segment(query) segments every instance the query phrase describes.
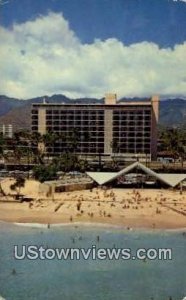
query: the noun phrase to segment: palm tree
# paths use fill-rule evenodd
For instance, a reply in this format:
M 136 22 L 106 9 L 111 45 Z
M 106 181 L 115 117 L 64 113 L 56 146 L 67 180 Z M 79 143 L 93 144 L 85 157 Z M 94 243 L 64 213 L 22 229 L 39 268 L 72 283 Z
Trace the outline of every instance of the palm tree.
M 166 150 L 171 152 L 174 158 L 180 158 L 182 163 L 182 168 L 183 166 L 183 161 L 185 157 L 186 153 L 185 149 L 186 143 L 186 131 L 179 128 L 171 128 L 169 129 L 163 129 L 160 133 L 161 144 L 162 150 Z
M 19 176 L 19 177 L 16 178 L 16 182 L 10 186 L 11 189 L 16 191 L 17 195 L 16 194 L 16 199 L 19 199 L 20 195 L 20 191 L 23 186 L 24 188 L 25 183 L 25 179 L 24 178 Z
M 2 133 L 0 133 L 0 157 L 3 158 L 4 158 L 4 152 L 6 143 Z
M 79 135 L 79 131 L 75 128 L 73 128 L 73 130 L 67 138 L 67 151 L 75 153 L 77 153 L 79 141 L 80 139 Z
M 111 146 L 113 155 L 112 160 L 113 158 L 112 163 L 112 167 L 115 169 L 117 169 L 118 165 L 118 163 L 116 159 L 115 158 L 115 154 L 118 153 L 119 153 L 119 149 L 120 149 L 118 141 L 113 139 L 110 146 Z
M 46 153 L 48 157 L 48 161 L 49 163 L 50 153 L 54 153 L 55 142 L 58 140 L 58 135 L 56 133 L 48 132 L 42 136 L 42 140 L 44 145 L 45 153 Z
M 44 147 L 42 135 L 38 132 L 35 132 L 31 134 L 31 138 L 30 140 L 31 146 L 31 150 L 34 158 L 34 162 L 38 163 L 43 165 L 44 163 Z

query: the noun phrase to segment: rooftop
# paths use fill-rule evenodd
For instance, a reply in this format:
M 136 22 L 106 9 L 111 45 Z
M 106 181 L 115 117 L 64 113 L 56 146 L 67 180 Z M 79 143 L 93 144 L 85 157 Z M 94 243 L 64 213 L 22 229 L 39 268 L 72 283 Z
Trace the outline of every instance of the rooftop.
M 158 173 L 154 171 L 142 164 L 138 162 L 136 162 L 118 172 L 87 172 L 87 176 L 88 175 L 96 182 L 100 185 L 102 185 L 112 181 L 118 178 L 123 175 L 127 174 L 136 169 L 143 171 L 144 173 L 153 177 L 159 181 L 171 187 L 175 187 L 183 181 L 186 180 L 186 174 L 172 174 Z

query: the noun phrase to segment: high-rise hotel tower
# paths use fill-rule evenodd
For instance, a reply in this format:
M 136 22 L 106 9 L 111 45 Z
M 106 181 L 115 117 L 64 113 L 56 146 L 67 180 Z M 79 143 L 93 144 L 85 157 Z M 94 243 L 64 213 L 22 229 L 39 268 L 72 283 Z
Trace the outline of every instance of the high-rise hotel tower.
M 92 155 L 96 154 L 111 155 L 114 153 L 121 155 L 148 155 L 152 159 L 156 159 L 157 151 L 157 127 L 159 108 L 159 97 L 154 95 L 151 99 L 142 101 L 129 101 L 117 102 L 116 94 L 106 94 L 104 104 L 78 104 L 70 103 L 66 104 L 60 103 L 41 103 L 32 105 L 32 132 L 38 132 L 42 134 L 49 132 L 54 132 L 60 137 L 49 151 L 56 155 L 68 150 L 69 141 L 75 131 L 76 138 L 76 152 L 80 154 Z

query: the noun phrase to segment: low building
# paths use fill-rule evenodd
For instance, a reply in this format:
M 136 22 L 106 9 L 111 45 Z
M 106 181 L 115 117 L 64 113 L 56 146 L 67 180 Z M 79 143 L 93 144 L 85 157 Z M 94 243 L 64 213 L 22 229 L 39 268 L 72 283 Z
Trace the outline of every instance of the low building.
M 0 133 L 2 133 L 4 137 L 11 138 L 13 137 L 13 128 L 12 124 L 0 124 Z
M 154 184 L 158 183 L 166 187 L 169 187 L 174 188 L 178 186 L 183 187 L 181 186 L 185 186 L 186 176 L 186 174 L 163 173 L 158 173 L 154 171 L 142 164 L 138 162 L 136 162 L 117 172 L 87 172 L 86 174 L 95 182 L 99 185 L 116 184 L 121 184 L 129 183 L 129 184 L 133 183 L 140 184 L 143 186 L 144 184 L 148 185 L 150 183 Z M 131 174 L 130 178 L 129 174 Z

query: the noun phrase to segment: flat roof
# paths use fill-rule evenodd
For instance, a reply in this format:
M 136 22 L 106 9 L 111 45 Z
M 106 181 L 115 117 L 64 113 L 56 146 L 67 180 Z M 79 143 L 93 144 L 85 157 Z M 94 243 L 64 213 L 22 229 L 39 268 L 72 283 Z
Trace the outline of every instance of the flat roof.
M 88 104 L 90 103 L 33 103 L 32 106 L 51 106 L 70 106 L 68 107 L 75 106 L 79 107 L 86 106 L 90 106 L 107 107 L 112 108 L 112 107 L 116 108 L 114 107 L 132 106 L 151 106 L 152 104 L 152 102 L 150 101 L 146 102 L 142 101 L 144 102 L 137 101 L 139 102 L 127 102 L 112 104 L 92 103 Z

